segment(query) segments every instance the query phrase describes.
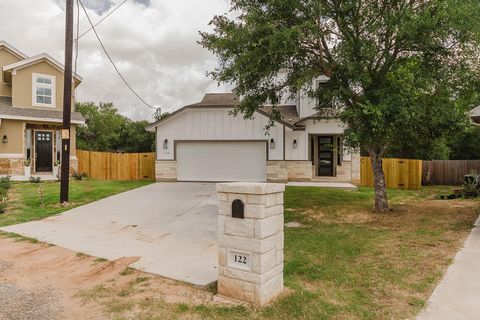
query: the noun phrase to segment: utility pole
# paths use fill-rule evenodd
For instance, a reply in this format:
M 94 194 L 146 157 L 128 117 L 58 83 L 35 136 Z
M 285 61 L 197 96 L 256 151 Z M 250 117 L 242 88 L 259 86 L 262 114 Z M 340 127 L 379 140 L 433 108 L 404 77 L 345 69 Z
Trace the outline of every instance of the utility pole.
M 62 140 L 62 149 L 61 153 L 62 157 L 61 166 L 61 177 L 60 200 L 61 204 L 68 202 L 69 198 L 69 179 L 70 157 L 70 133 L 71 119 L 72 97 L 72 85 L 73 81 L 72 68 L 73 46 L 73 0 L 66 0 L 66 17 L 65 40 L 65 58 L 64 81 L 63 110 L 63 123 L 61 136 Z

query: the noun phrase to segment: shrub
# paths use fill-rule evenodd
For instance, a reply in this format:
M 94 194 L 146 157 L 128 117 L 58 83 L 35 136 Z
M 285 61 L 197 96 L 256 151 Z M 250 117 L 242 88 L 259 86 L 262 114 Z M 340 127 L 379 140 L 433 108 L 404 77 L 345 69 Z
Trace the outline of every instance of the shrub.
M 85 178 L 88 178 L 88 176 L 85 172 L 81 173 L 79 173 L 75 171 L 74 170 L 72 177 L 76 180 L 81 180 Z
M 7 206 L 7 202 L 3 201 L 1 201 L 0 204 L 0 214 L 6 213 L 5 212 Z
M 4 177 L 0 178 L 0 189 L 5 189 L 7 190 L 11 188 L 11 183 L 10 176 L 6 176 L 8 177 Z
M 40 183 L 41 181 L 41 177 L 35 177 L 31 176 L 29 179 L 30 182 L 33 183 Z

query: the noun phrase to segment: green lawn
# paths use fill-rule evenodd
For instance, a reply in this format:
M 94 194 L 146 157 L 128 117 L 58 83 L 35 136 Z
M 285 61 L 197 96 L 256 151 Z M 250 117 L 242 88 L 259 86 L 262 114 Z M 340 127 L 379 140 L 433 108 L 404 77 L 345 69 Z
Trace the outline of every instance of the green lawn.
M 297 221 L 304 225 L 300 228 L 286 228 L 285 233 L 285 282 L 288 292 L 270 306 L 260 309 L 242 306 L 236 307 L 221 307 L 208 304 L 195 305 L 166 303 L 161 296 L 144 301 L 145 294 L 155 296 L 155 291 L 150 292 L 143 288 L 137 292 L 130 287 L 127 298 L 119 298 L 120 288 L 111 285 L 83 293 L 90 299 L 102 303 L 110 315 L 122 320 L 133 313 L 136 319 L 309 319 L 410 319 L 423 307 L 431 292 L 471 229 L 474 221 L 480 212 L 480 202 L 471 200 L 440 201 L 433 199 L 439 194 L 448 194 L 452 189 L 448 187 L 427 187 L 419 191 L 390 190 L 389 194 L 393 210 L 389 215 L 378 215 L 371 212 L 373 204 L 373 190 L 368 188 L 352 191 L 298 187 L 288 187 L 285 196 L 286 221 Z
M 106 311 L 113 319 L 160 319 L 316 319 L 411 319 L 424 305 L 430 294 L 468 234 L 480 212 L 480 200 L 434 200 L 440 194 L 449 194 L 451 187 L 426 187 L 419 191 L 390 190 L 389 195 L 393 212 L 381 215 L 372 213 L 373 193 L 372 188 L 362 188 L 358 191 L 349 191 L 302 187 L 288 187 L 285 196 L 285 220 L 300 222 L 304 227 L 285 229 L 285 277 L 286 293 L 271 305 L 260 309 L 246 306 L 222 307 L 212 304 L 166 303 L 162 297 L 162 293 L 156 291 L 154 284 L 136 289 L 130 286 L 127 292 L 114 282 L 83 292 L 79 295 L 104 305 Z M 4 225 L 38 219 L 67 210 L 56 204 L 58 200 L 58 183 L 45 183 L 45 207 L 41 208 L 37 184 L 15 184 L 12 194 L 15 198 L 7 214 L 0 217 L 0 225 Z M 71 202 L 76 206 L 130 189 L 146 185 L 150 181 L 126 182 L 109 182 L 89 180 L 72 182 Z
M 19 182 L 13 183 L 12 188 L 9 192 L 9 203 L 5 214 L 0 214 L 0 226 L 3 226 L 42 219 L 52 215 L 57 214 L 77 206 L 81 205 L 123 192 L 129 190 L 147 185 L 154 182 L 150 180 L 136 181 L 105 181 L 88 179 L 86 180 L 72 180 L 70 184 L 70 205 L 67 207 L 63 207 L 58 204 L 59 200 L 59 188 L 60 184 L 57 182 L 27 183 Z M 39 192 L 40 187 L 44 189 L 43 204 L 41 196 Z

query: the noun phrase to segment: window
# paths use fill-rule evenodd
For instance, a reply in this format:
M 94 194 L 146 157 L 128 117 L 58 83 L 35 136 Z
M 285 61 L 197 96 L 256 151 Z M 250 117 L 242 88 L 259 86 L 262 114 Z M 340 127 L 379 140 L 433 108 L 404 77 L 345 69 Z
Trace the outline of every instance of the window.
M 38 106 L 55 107 L 55 77 L 53 76 L 37 74 L 33 74 L 33 103 L 32 101 L 33 106 Z

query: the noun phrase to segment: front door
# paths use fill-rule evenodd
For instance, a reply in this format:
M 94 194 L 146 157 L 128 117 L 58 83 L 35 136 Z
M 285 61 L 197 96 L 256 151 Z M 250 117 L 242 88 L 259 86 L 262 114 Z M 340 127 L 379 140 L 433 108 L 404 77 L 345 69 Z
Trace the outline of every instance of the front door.
M 53 139 L 52 132 L 44 131 L 35 131 L 35 163 L 35 168 L 36 172 L 52 172 L 52 148 L 53 144 L 52 137 Z
M 333 136 L 318 136 L 318 168 L 317 172 L 318 176 L 334 176 L 334 143 Z

